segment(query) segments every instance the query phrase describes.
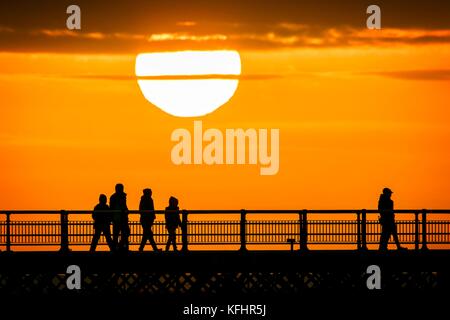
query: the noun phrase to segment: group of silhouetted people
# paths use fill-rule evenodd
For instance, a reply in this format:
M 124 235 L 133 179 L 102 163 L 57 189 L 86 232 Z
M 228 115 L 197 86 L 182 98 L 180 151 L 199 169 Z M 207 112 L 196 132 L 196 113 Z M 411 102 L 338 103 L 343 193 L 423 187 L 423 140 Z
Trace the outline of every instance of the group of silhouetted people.
M 99 202 L 95 207 L 92 215 L 94 222 L 94 235 L 92 241 L 90 250 L 95 251 L 102 232 L 105 237 L 108 245 L 111 251 L 128 251 L 130 230 L 128 218 L 127 196 L 121 183 L 115 186 L 115 192 L 110 198 L 108 207 L 106 195 L 101 194 L 99 198 Z M 380 215 L 379 221 L 382 228 L 380 239 L 379 250 L 386 251 L 390 237 L 393 236 L 394 241 L 399 250 L 405 250 L 406 248 L 401 247 L 398 236 L 394 210 L 394 203 L 391 197 L 393 192 L 388 188 L 384 188 L 378 202 L 378 208 Z M 161 251 L 154 240 L 152 228 L 156 218 L 151 189 L 145 188 L 139 204 L 140 216 L 140 222 L 143 230 L 142 239 L 139 247 L 139 251 L 143 251 L 148 240 L 154 251 Z M 168 238 L 165 251 L 169 251 L 171 244 L 175 252 L 177 251 L 176 240 L 176 234 L 177 228 L 181 226 L 180 213 L 178 205 L 178 200 L 174 197 L 170 197 L 168 207 L 165 208 L 165 223 L 168 234 Z M 113 228 L 113 233 L 111 238 L 110 226 L 112 222 Z
M 115 192 L 110 198 L 108 207 L 106 195 L 102 194 L 99 197 L 99 202 L 95 207 L 92 215 L 94 222 L 94 235 L 91 244 L 90 251 L 95 251 L 102 232 L 105 237 L 108 245 L 111 251 L 129 251 L 129 242 L 130 230 L 128 218 L 127 196 L 121 183 L 115 186 Z M 157 246 L 153 236 L 153 225 L 156 218 L 151 189 L 145 188 L 139 204 L 140 216 L 140 222 L 143 229 L 142 238 L 138 251 L 143 251 L 148 240 L 154 251 L 161 251 Z M 175 252 L 177 251 L 176 240 L 176 234 L 177 228 L 181 226 L 181 222 L 179 214 L 178 200 L 174 197 L 170 197 L 168 206 L 165 210 L 165 216 L 166 228 L 168 232 L 168 239 L 165 251 L 169 251 L 171 244 Z M 112 222 L 113 228 L 113 232 L 112 237 L 110 227 Z

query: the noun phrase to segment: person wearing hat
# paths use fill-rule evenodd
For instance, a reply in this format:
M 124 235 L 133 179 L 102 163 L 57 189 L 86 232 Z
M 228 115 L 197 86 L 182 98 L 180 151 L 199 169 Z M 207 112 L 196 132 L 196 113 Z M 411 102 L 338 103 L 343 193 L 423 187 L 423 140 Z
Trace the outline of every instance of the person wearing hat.
M 383 192 L 380 196 L 378 203 L 378 208 L 380 215 L 379 221 L 381 225 L 382 229 L 380 238 L 379 251 L 386 251 L 387 249 L 389 240 L 392 234 L 398 250 L 405 250 L 406 248 L 401 247 L 400 242 L 398 237 L 397 228 L 395 221 L 394 207 L 394 203 L 391 198 L 392 190 L 388 188 L 384 188 Z

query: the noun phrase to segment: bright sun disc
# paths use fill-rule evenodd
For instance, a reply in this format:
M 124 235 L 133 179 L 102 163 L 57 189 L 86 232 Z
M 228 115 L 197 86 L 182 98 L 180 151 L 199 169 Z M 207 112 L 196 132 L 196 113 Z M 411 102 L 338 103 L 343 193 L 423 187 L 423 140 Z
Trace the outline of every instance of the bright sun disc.
M 184 51 L 180 52 L 148 53 L 137 55 L 135 68 L 139 86 L 145 98 L 150 102 L 171 115 L 182 117 L 189 117 L 202 116 L 212 112 L 228 101 L 234 94 L 238 85 L 238 77 L 241 72 L 241 63 L 239 53 L 235 51 Z

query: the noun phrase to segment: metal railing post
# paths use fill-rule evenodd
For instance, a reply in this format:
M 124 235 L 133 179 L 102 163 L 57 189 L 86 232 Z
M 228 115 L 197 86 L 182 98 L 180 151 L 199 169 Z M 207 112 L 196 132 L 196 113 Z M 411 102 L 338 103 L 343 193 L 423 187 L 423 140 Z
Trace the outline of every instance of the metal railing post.
M 419 250 L 420 243 L 419 228 L 419 212 L 415 212 L 415 224 L 414 222 L 415 228 L 415 241 L 414 239 L 415 249 L 416 251 Z
M 183 210 L 182 213 L 182 222 L 181 226 L 182 236 L 182 251 L 187 252 L 188 250 L 188 214 L 186 210 Z
M 357 214 L 357 248 L 359 251 L 362 247 L 361 242 L 361 215 L 360 211 L 357 211 L 356 216 Z
M 295 239 L 291 238 L 288 238 L 287 241 L 290 245 L 290 251 L 293 252 L 294 250 Z
M 362 209 L 361 214 L 361 250 L 367 250 L 367 241 L 366 224 L 367 220 L 366 219 L 366 209 Z
M 240 245 L 241 243 L 240 251 L 245 251 L 247 250 L 246 245 L 246 210 L 242 209 L 241 211 L 240 228 Z
M 308 249 L 307 245 L 308 243 L 308 225 L 307 214 L 307 210 L 302 210 L 299 215 L 300 227 L 300 250 L 303 251 L 307 251 Z
M 427 231 L 426 226 L 427 228 L 427 222 L 426 217 L 427 213 L 425 209 L 422 209 L 422 248 L 420 249 L 425 250 L 427 250 Z
M 6 251 L 9 252 L 11 251 L 11 226 L 10 213 L 6 213 Z
M 60 215 L 60 219 L 61 223 L 60 227 L 61 233 L 60 238 L 60 252 L 67 252 L 71 250 L 69 250 L 68 221 L 68 214 L 65 210 L 61 210 Z

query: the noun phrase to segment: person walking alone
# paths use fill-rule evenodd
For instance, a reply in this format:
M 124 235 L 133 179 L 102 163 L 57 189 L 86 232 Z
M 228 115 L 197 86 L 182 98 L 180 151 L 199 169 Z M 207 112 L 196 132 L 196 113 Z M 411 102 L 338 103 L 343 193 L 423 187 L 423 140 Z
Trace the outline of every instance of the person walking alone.
M 391 234 L 398 249 L 399 250 L 405 250 L 407 248 L 401 247 L 397 231 L 397 228 L 395 220 L 394 207 L 394 203 L 391 197 L 393 192 L 388 188 L 384 188 L 382 193 L 379 198 L 378 204 L 378 208 L 380 215 L 379 221 L 382 229 L 380 238 L 379 251 L 387 251 L 388 244 Z

